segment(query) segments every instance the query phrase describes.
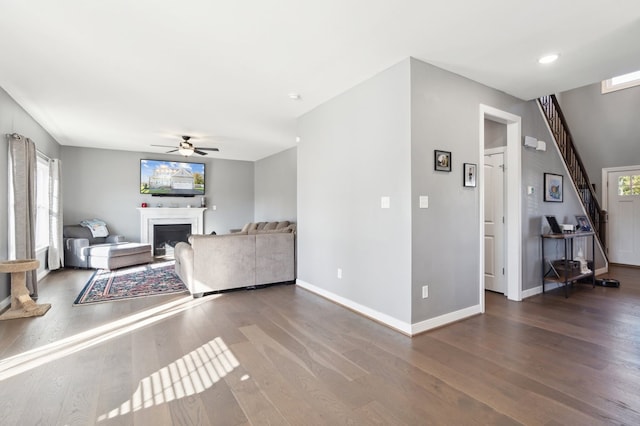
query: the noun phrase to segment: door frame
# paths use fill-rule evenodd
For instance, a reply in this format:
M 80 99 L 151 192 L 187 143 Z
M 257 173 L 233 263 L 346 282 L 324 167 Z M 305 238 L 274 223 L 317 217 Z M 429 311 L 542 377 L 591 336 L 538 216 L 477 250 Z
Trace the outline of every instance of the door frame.
M 484 182 L 484 120 L 486 119 L 507 125 L 507 142 L 505 160 L 506 177 L 505 206 L 506 221 L 505 232 L 505 257 L 507 292 L 506 296 L 509 300 L 522 301 L 522 266 L 521 189 L 521 117 L 481 103 L 479 109 L 479 143 L 478 147 L 479 159 L 478 176 L 481 182 Z M 485 313 L 484 274 L 483 268 L 485 259 L 484 246 L 484 185 L 479 185 L 480 192 L 479 199 L 478 230 L 479 228 L 478 244 L 480 256 L 478 276 L 479 297 L 481 308 L 481 312 Z

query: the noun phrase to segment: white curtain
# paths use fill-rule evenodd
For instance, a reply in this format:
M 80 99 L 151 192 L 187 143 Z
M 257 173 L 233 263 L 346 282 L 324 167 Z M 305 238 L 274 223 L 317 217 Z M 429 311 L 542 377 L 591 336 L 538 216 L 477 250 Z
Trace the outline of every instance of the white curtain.
M 7 136 L 8 140 L 9 155 L 9 256 L 13 259 L 35 259 L 35 235 L 36 213 L 37 208 L 36 201 L 36 151 L 35 144 L 29 139 L 15 133 Z M 26 272 L 26 285 L 32 298 L 36 300 L 38 295 L 37 286 L 37 270 Z
M 49 204 L 50 208 L 49 217 L 49 238 L 48 261 L 48 270 L 54 270 L 59 269 L 64 266 L 62 224 L 63 224 L 62 211 L 62 200 L 60 186 L 61 163 L 59 159 L 53 159 L 49 161 Z

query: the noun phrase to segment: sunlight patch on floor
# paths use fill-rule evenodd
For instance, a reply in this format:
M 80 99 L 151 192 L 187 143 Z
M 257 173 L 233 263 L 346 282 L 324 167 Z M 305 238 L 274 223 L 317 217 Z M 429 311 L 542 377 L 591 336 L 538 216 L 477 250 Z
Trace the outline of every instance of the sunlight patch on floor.
M 203 392 L 208 389 L 240 365 L 238 361 L 222 339 L 218 337 L 212 340 L 141 380 L 131 398 L 107 413 L 98 416 L 97 421 L 99 422 L 137 411 Z
M 190 296 L 183 297 L 147 310 L 143 311 L 86 331 L 57 341 L 47 345 L 18 354 L 0 361 L 0 381 L 11 377 L 53 361 L 99 344 L 122 335 L 150 325 L 169 317 L 213 300 L 221 295 L 213 295 L 195 299 Z

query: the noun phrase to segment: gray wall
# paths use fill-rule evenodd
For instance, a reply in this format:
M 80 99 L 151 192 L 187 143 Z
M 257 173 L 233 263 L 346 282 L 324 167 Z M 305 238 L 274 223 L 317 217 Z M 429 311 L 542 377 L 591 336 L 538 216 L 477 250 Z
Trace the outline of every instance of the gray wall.
M 282 220 L 297 221 L 297 200 L 296 196 L 297 186 L 297 148 L 292 148 L 255 162 L 255 221 L 271 221 Z
M 331 100 L 301 117 L 297 123 L 301 140 L 298 146 L 298 278 L 334 294 L 405 322 L 410 322 L 411 248 L 410 160 L 411 154 L 409 60 L 407 59 Z M 381 209 L 381 196 L 390 196 L 390 209 Z M 344 272 L 341 280 L 336 277 L 338 267 Z
M 640 86 L 630 88 L 601 95 L 601 85 L 597 83 L 562 93 L 558 96 L 561 107 L 567 121 L 575 143 L 587 171 L 590 181 L 596 184 L 596 191 L 600 201 L 602 196 L 601 185 L 601 172 L 602 168 L 636 165 L 640 165 L 640 120 L 638 119 L 640 111 Z
M 507 128 L 505 124 L 495 122 L 495 121 L 484 119 L 484 139 L 485 143 L 484 145 L 485 149 L 489 149 L 494 148 L 503 147 L 507 146 Z
M 479 260 L 479 188 L 463 188 L 462 166 L 464 162 L 479 164 L 479 104 L 485 104 L 509 112 L 522 101 L 457 75 L 420 61 L 411 59 L 412 117 L 412 285 L 412 321 L 415 323 L 479 304 L 478 278 L 480 269 Z M 434 171 L 434 150 L 452 151 L 452 172 Z M 429 196 L 429 209 L 419 209 L 418 200 L 421 195 Z M 429 284 L 429 296 L 426 300 L 421 297 L 421 287 Z
M 561 221 L 568 221 L 581 212 L 577 196 L 566 179 L 564 203 L 542 203 L 543 172 L 566 174 L 535 102 L 526 102 L 412 58 L 403 61 L 324 104 L 298 119 L 301 142 L 298 147 L 298 203 L 299 239 L 298 278 L 337 296 L 394 318 L 413 324 L 478 304 L 479 248 L 479 189 L 462 186 L 462 163 L 479 163 L 479 105 L 484 104 L 522 116 L 522 134 L 550 142 L 547 152 L 527 150 L 521 146 L 523 183 L 523 290 L 541 285 L 541 216 L 554 213 Z M 435 149 L 452 151 L 452 172 L 434 172 L 433 161 Z M 490 144 L 504 145 L 503 130 L 489 126 Z M 380 209 L 381 195 L 391 196 L 391 209 Z M 429 196 L 429 209 L 420 209 L 418 200 L 421 195 Z M 429 285 L 429 298 L 421 299 L 422 285 Z M 529 185 L 534 186 L 536 194 L 527 197 L 525 189 Z M 343 268 L 343 279 L 336 278 L 336 268 Z
M 0 132 L 3 142 L 0 152 L 0 163 L 2 171 L 0 175 L 0 236 L 0 259 L 8 259 L 8 243 L 7 239 L 8 219 L 8 195 L 7 190 L 8 184 L 7 179 L 8 151 L 5 137 L 6 133 L 18 133 L 33 140 L 38 150 L 51 158 L 58 158 L 60 146 L 40 125 L 0 87 Z M 10 296 L 9 274 L 0 274 L 0 302 Z M 44 265 L 44 259 L 41 259 L 41 264 Z
M 84 219 L 101 218 L 107 222 L 111 233 L 124 235 L 129 241 L 140 241 L 139 214 L 136 208 L 146 201 L 150 206 L 155 206 L 159 203 L 166 207 L 176 206 L 199 205 L 199 198 L 165 197 L 155 197 L 139 194 L 140 174 L 139 163 L 140 159 L 162 159 L 177 160 L 183 157 L 135 152 L 72 147 L 64 146 L 62 150 L 63 170 L 62 174 L 64 213 L 64 224 L 74 224 Z M 230 229 L 241 227 L 245 223 L 253 220 L 254 188 L 254 162 L 227 160 L 200 157 L 187 160 L 206 163 L 206 196 L 208 210 L 205 211 L 205 232 L 228 233 Z
M 585 214 L 577 194 L 563 165 L 562 160 L 543 118 L 535 101 L 530 101 L 517 106 L 511 112 L 522 117 L 522 137 L 524 142 L 524 136 L 532 136 L 547 143 L 547 151 L 539 151 L 521 146 L 522 160 L 522 261 L 523 290 L 534 288 L 541 285 L 542 274 L 541 241 L 540 236 L 542 232 L 548 230 L 548 224 L 544 216 L 549 215 L 555 215 L 559 223 L 577 223 L 575 216 Z M 544 173 L 564 175 L 563 184 L 564 191 L 562 203 L 544 202 Z M 545 257 L 551 260 L 558 259 L 564 256 L 562 243 L 547 242 L 545 248 Z M 604 267 L 604 259 L 597 247 L 596 252 L 596 267 Z M 526 187 L 533 186 L 535 194 L 527 195 Z M 576 239 L 576 250 L 574 254 L 577 255 L 577 245 L 586 243 Z

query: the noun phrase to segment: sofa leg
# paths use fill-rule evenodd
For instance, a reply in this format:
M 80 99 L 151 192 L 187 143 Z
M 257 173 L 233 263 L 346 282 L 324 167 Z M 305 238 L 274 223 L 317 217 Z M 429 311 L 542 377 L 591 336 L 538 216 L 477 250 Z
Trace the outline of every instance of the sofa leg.
M 194 299 L 201 298 L 203 295 L 203 293 L 193 293 L 192 295 Z

